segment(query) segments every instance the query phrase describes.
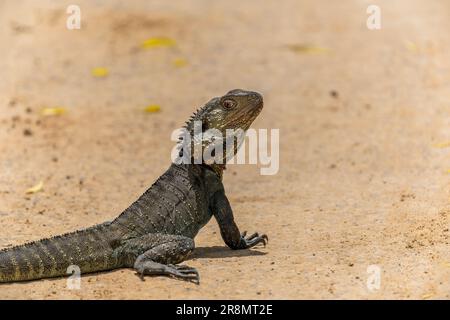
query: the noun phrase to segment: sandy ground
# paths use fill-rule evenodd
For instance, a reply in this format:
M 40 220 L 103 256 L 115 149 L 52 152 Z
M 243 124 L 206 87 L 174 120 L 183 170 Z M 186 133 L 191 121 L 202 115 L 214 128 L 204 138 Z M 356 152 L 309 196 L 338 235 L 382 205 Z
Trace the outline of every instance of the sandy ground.
M 0 298 L 99 299 L 293 298 L 359 299 L 402 298 L 435 299 L 450 298 L 450 252 L 449 149 L 435 146 L 450 140 L 450 78 L 449 1 L 395 0 L 375 1 L 382 9 L 382 30 L 371 31 L 366 28 L 366 8 L 373 1 L 206 1 L 76 1 L 82 11 L 82 30 L 66 30 L 66 6 L 74 1 L 29 1 L 9 0 L 0 2 L 0 207 L 0 248 L 81 228 L 114 218 L 135 199 L 168 167 L 174 142 L 169 139 L 173 130 L 180 127 L 198 105 L 233 88 L 255 89 L 264 95 L 265 107 L 253 128 L 280 128 L 280 171 L 274 176 L 260 176 L 258 165 L 230 166 L 223 179 L 240 229 L 267 233 L 271 239 L 268 247 L 237 252 L 226 249 L 213 219 L 196 238 L 197 251 L 188 263 L 200 270 L 202 282 L 200 286 L 164 278 L 154 278 L 141 282 L 130 269 L 82 277 L 81 290 L 68 290 L 65 278 L 0 286 Z M 141 43 L 150 37 L 168 37 L 176 40 L 176 47 L 142 50 Z M 42 117 L 41 108 L 57 106 L 67 107 L 67 113 L 58 117 Z M 379 290 L 366 287 L 374 264 L 381 272 Z M 93 78 L 90 69 L 101 66 L 109 68 L 109 77 Z M 26 196 L 25 190 L 43 180 L 44 191 Z M 160 113 L 144 113 L 141 108 L 153 104 L 161 105 Z M 175 59 L 186 59 L 187 66 L 174 66 Z

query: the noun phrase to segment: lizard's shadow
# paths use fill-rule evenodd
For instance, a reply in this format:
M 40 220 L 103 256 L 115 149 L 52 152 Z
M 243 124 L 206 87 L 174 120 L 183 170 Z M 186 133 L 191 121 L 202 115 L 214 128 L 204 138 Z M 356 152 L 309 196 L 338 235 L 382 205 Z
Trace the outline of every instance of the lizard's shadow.
M 265 255 L 268 253 L 259 251 L 254 249 L 246 250 L 232 250 L 225 246 L 213 246 L 211 247 L 197 247 L 189 258 L 188 260 L 199 258 L 221 258 L 234 257 L 257 256 Z

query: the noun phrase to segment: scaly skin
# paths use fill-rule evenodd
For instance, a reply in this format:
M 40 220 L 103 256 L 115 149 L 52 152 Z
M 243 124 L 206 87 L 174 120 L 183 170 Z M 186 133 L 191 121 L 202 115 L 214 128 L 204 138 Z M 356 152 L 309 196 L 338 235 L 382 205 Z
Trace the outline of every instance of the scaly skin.
M 222 238 L 231 249 L 246 249 L 261 243 L 265 245 L 268 236 L 255 234 L 245 238 L 245 231 L 242 236 L 233 218 L 233 214 L 222 184 L 222 173 L 226 166 L 217 161 L 212 163 L 186 164 L 172 164 L 166 172 L 136 201 L 114 220 L 82 230 L 47 239 L 40 240 L 0 251 L 0 283 L 33 280 L 67 275 L 67 268 L 71 265 L 79 266 L 82 274 L 122 268 L 134 268 L 141 277 L 145 275 L 166 275 L 193 282 L 199 283 L 199 273 L 193 268 L 178 264 L 186 259 L 194 249 L 194 239 L 198 232 L 214 215 L 220 227 Z M 194 121 L 202 121 L 202 130 L 216 129 L 223 133 L 228 129 L 248 129 L 263 107 L 262 97 L 253 91 L 233 90 L 222 97 L 213 99 L 193 115 L 186 125 L 187 132 L 194 134 Z M 180 140 L 180 150 L 187 145 L 186 141 Z M 204 147 L 212 142 L 203 140 L 199 143 Z M 222 158 L 224 163 L 230 155 L 225 152 Z M 239 148 L 233 148 L 233 155 Z

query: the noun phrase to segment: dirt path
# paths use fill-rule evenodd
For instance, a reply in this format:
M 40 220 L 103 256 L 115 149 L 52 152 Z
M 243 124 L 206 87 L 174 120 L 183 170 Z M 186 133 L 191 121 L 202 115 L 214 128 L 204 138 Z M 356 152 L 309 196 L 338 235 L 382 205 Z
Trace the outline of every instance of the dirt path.
M 168 166 L 173 145 L 170 136 L 198 105 L 237 86 L 263 92 L 266 105 L 254 128 L 280 128 L 280 172 L 275 176 L 260 176 L 257 166 L 230 166 L 224 181 L 240 228 L 269 233 L 270 246 L 246 252 L 235 252 L 225 249 L 214 220 L 203 229 L 196 240 L 198 250 L 188 263 L 199 269 L 202 279 L 201 287 L 160 277 L 141 282 L 130 269 L 83 277 L 81 290 L 68 290 L 64 279 L 1 286 L 0 298 L 161 298 L 193 299 L 198 298 L 449 298 L 450 252 L 449 149 L 436 145 L 450 140 L 450 76 L 449 5 L 447 1 L 376 1 L 382 10 L 382 30 L 370 32 L 365 25 L 368 1 L 264 1 L 170 1 L 105 1 L 105 5 L 93 5 L 91 1 L 77 1 L 82 11 L 82 30 L 66 31 L 64 2 L 11 1 L 0 2 L 0 68 L 2 75 L 0 90 L 0 248 L 84 227 L 115 217 L 149 186 Z M 139 46 L 145 39 L 162 36 L 176 39 L 177 47 L 144 50 Z M 41 117 L 42 107 L 64 106 L 69 111 L 61 117 Z M 381 271 L 380 289 L 371 292 L 366 284 L 374 267 Z M 111 72 L 107 78 L 92 78 L 91 68 L 105 66 Z M 42 180 L 44 191 L 26 196 L 24 191 Z M 150 104 L 161 104 L 161 113 L 145 114 L 141 109 Z M 173 65 L 178 58 L 188 61 L 185 67 Z

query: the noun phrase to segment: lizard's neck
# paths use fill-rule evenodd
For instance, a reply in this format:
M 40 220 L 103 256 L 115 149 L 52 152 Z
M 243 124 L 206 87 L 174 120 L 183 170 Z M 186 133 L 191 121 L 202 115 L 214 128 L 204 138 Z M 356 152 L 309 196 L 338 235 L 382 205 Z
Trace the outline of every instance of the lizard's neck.
M 221 181 L 223 176 L 223 172 L 226 168 L 226 165 L 224 164 L 213 164 L 209 165 L 206 165 L 209 167 L 215 172 L 220 179 Z

